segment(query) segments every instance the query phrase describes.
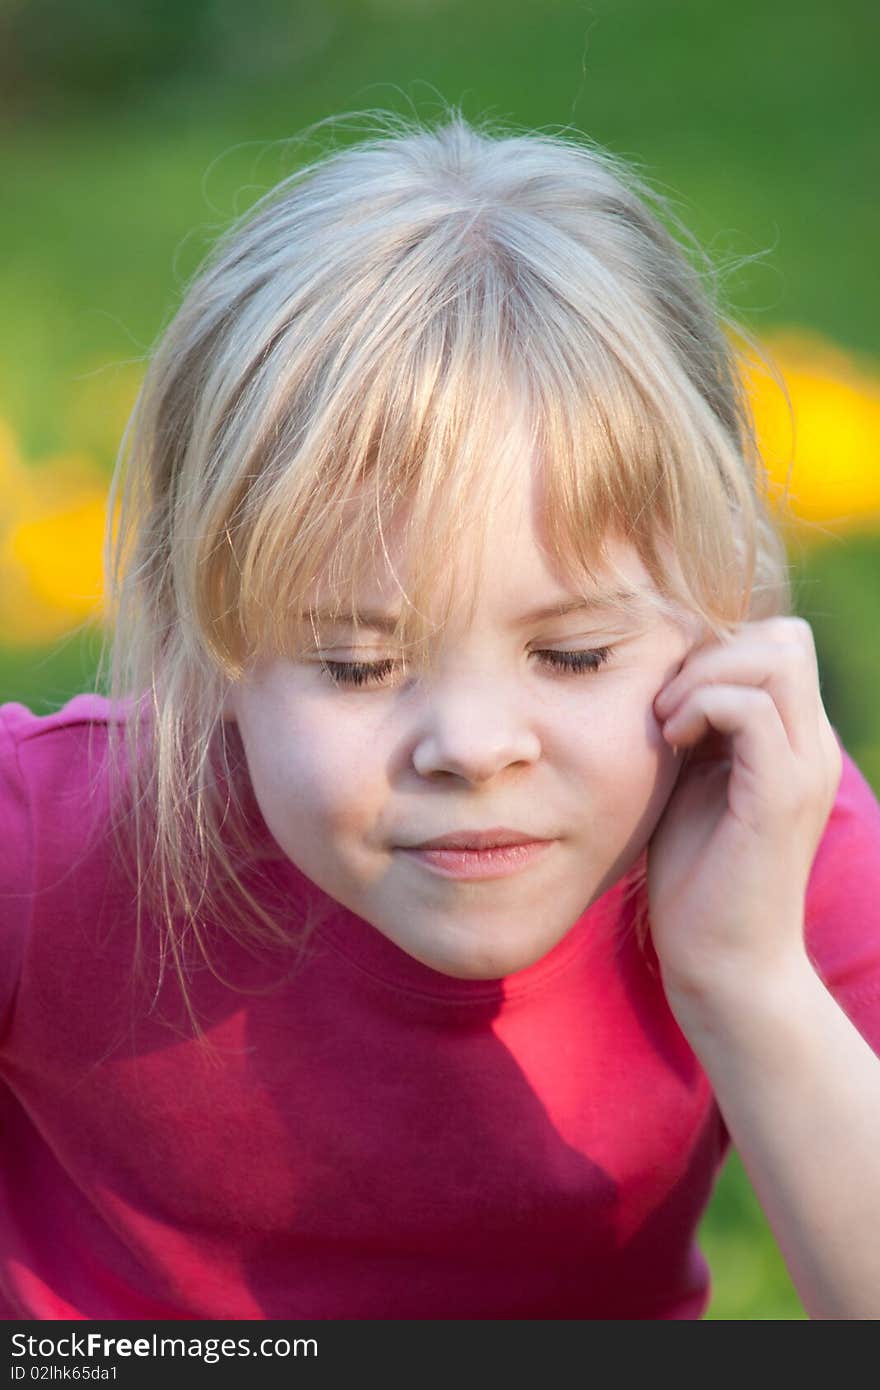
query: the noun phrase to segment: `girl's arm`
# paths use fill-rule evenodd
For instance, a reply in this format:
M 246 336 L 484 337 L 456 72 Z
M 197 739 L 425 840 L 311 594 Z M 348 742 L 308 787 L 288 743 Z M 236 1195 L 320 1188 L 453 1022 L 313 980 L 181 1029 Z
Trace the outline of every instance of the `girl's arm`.
M 669 998 L 678 1021 L 708 1075 L 733 1143 L 742 1159 L 808 1316 L 825 1319 L 880 1319 L 880 1061 L 821 982 L 804 955 L 802 961 L 765 979 L 749 979 L 723 996 Z
M 842 751 L 823 707 L 811 629 L 798 617 L 743 624 L 734 638 L 695 649 L 653 704 L 668 743 L 688 750 L 677 784 L 649 846 L 648 866 L 651 930 L 670 1006 L 713 1085 L 720 1108 L 810 1318 L 880 1319 L 880 1061 L 815 972 L 805 946 L 805 903 L 811 869 L 840 784 Z

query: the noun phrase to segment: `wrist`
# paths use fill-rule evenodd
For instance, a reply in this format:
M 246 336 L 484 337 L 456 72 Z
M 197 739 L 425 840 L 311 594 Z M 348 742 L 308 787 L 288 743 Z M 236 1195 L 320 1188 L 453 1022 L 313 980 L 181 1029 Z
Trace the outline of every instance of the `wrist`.
M 803 947 L 759 963 L 754 961 L 726 962 L 700 978 L 663 977 L 664 988 L 669 1005 L 683 1033 L 697 1053 L 714 1046 L 725 1048 L 762 1045 L 763 1040 L 777 1029 L 787 1027 L 794 1016 L 805 1016 L 810 1001 L 827 992 Z

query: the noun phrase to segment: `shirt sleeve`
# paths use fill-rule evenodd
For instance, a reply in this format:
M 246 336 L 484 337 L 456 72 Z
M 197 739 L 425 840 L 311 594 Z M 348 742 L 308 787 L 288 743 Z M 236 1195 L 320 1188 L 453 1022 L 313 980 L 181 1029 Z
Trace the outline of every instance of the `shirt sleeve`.
M 880 801 L 842 744 L 843 769 L 836 799 L 813 864 L 806 897 L 805 935 L 808 952 L 819 975 L 842 1008 L 876 1052 L 880 1055 Z
M 0 1038 L 5 1033 L 10 1007 L 15 995 L 31 911 L 33 858 L 29 801 L 20 768 L 15 730 L 18 724 L 33 717 L 24 706 L 14 703 L 0 704 Z

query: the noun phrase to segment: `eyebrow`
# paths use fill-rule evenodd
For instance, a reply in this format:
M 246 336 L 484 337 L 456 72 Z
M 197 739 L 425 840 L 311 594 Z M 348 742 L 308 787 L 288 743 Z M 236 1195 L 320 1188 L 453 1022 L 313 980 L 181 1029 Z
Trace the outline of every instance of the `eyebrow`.
M 533 609 L 514 620 L 513 626 L 527 626 L 565 616 L 572 613 L 598 613 L 615 610 L 621 612 L 630 619 L 645 617 L 645 605 L 638 590 L 620 587 L 612 590 L 597 592 L 593 595 L 576 597 Z M 374 611 L 365 611 L 357 616 L 357 625 L 377 631 L 389 633 L 393 632 L 397 621 L 395 615 Z M 355 616 L 349 613 L 334 613 L 324 610 L 313 610 L 312 615 L 316 622 L 334 626 L 355 626 Z

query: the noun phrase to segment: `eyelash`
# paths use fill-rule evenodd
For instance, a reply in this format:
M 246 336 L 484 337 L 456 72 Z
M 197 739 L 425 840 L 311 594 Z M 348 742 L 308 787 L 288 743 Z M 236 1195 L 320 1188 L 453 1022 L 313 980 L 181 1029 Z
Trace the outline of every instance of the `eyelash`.
M 549 649 L 536 652 L 550 667 L 563 674 L 592 674 L 611 658 L 615 649 L 611 647 L 602 647 L 597 649 L 577 650 L 561 650 Z M 377 662 L 367 663 L 322 661 L 321 669 L 335 684 L 362 687 L 370 683 L 381 683 L 382 679 L 391 673 L 396 663 L 389 658 Z

